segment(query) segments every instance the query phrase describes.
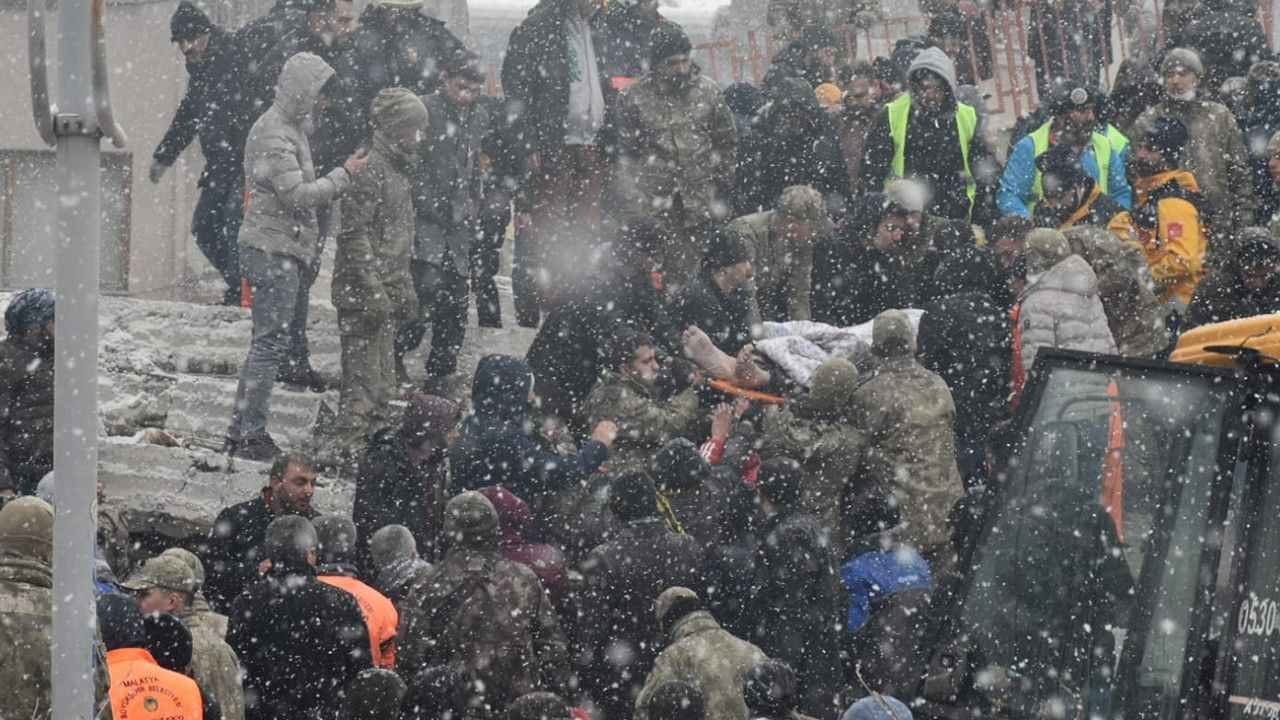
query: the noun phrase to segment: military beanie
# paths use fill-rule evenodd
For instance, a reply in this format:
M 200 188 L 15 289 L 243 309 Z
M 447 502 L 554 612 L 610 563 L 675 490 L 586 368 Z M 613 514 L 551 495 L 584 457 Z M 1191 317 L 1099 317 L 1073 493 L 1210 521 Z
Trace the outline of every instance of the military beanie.
M 859 374 L 856 366 L 845 358 L 836 356 L 824 361 L 812 374 L 810 382 L 809 403 L 814 409 L 824 413 L 841 413 L 851 406 L 854 395 L 858 387 Z
M 0 555 L 8 555 L 34 559 L 51 566 L 52 558 L 53 528 L 54 515 L 52 506 L 39 498 L 31 497 L 21 497 L 6 503 L 0 513 Z
M 692 50 L 692 45 L 688 36 L 680 26 L 674 23 L 665 22 L 658 24 L 651 34 L 650 63 L 655 67 L 661 64 L 670 57 L 683 54 L 689 54 Z
M 1047 271 L 1055 265 L 1071 255 L 1070 243 L 1060 231 L 1050 228 L 1039 228 L 1028 233 L 1025 241 L 1024 252 L 1027 271 L 1028 275 L 1037 276 Z
M 426 130 L 428 126 L 428 115 L 424 103 L 409 90 L 397 86 L 379 91 L 372 103 L 372 122 L 376 132 L 393 133 L 408 129 Z
M 482 549 L 496 547 L 498 539 L 499 521 L 497 513 L 491 502 L 483 495 L 474 491 L 466 491 L 452 498 L 447 504 L 445 510 L 445 531 L 452 542 L 463 547 Z
M 1199 78 L 1204 78 L 1204 67 L 1199 55 L 1194 49 L 1179 47 L 1171 50 L 1167 53 L 1160 67 L 1162 74 L 1167 74 L 1173 69 L 1179 67 L 1189 70 Z
M 886 310 L 877 315 L 873 322 L 872 333 L 872 351 L 878 356 L 884 358 L 905 356 L 914 354 L 916 346 L 913 327 L 906 313 L 900 310 Z

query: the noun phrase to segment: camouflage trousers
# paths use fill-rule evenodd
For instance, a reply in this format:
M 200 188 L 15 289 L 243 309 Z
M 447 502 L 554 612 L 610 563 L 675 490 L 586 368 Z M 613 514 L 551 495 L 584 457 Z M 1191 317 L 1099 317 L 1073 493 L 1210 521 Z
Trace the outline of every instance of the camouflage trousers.
M 336 436 L 347 448 L 361 448 L 369 435 L 390 425 L 393 421 L 391 403 L 396 397 L 397 384 L 394 357 L 394 342 L 399 322 L 395 315 L 340 309 L 338 313 L 341 349 L 341 369 L 340 407 L 335 429 Z

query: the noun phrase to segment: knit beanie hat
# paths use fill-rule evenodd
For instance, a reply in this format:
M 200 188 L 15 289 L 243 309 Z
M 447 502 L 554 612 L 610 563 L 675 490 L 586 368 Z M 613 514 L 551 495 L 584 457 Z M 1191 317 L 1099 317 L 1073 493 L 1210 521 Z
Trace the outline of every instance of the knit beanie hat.
M 658 24 L 651 33 L 650 64 L 654 68 L 669 58 L 677 55 L 688 54 L 692 51 L 692 45 L 688 36 L 680 26 L 671 22 L 664 22 Z
M 1070 243 L 1060 231 L 1050 228 L 1039 228 L 1028 233 L 1025 241 L 1024 252 L 1027 274 L 1037 276 L 1045 272 L 1064 259 L 1071 255 Z
M 214 26 L 208 16 L 189 0 L 181 0 L 170 21 L 171 33 L 171 42 L 178 42 L 184 40 L 191 40 L 212 30 Z
M 1091 180 L 1081 168 L 1079 159 L 1067 144 L 1059 144 L 1051 147 L 1036 159 L 1036 165 L 1042 176 L 1042 182 L 1046 187 L 1046 191 L 1065 190 L 1077 188 L 1087 184 Z
M 406 129 L 426 130 L 428 126 L 428 114 L 423 102 L 409 90 L 397 87 L 380 90 L 372 102 L 372 122 L 376 132 L 385 133 L 394 133 Z
M 610 509 L 619 520 L 626 522 L 656 516 L 658 512 L 656 492 L 654 481 L 645 473 L 626 473 L 612 482 L 609 503 Z
M 784 189 L 777 204 L 777 211 L 780 215 L 810 225 L 822 235 L 829 235 L 834 229 L 834 225 L 827 211 L 826 203 L 821 193 L 809 185 L 792 185 Z
M 108 651 L 125 648 L 145 648 L 147 636 L 144 619 L 137 602 L 132 598 L 122 594 L 109 593 L 98 597 L 96 608 L 98 624 L 103 644 Z
M 898 357 L 914 354 L 916 347 L 915 335 L 909 318 L 905 312 L 891 309 L 882 312 L 873 320 L 872 335 L 872 352 L 881 358 Z
M 1199 78 L 1204 78 L 1204 68 L 1199 55 L 1194 49 L 1179 47 L 1171 50 L 1167 53 L 1160 67 L 1162 74 L 1167 74 L 1175 68 L 1180 67 L 1190 71 Z
M 190 632 L 180 620 L 171 614 L 148 614 L 144 620 L 146 639 L 146 648 L 161 667 L 173 672 L 184 673 L 191 666 L 193 651 L 193 640 Z
M 54 519 L 53 508 L 43 500 L 33 497 L 20 497 L 5 504 L 0 511 L 0 556 L 6 555 L 35 559 L 47 565 L 52 563 L 53 524 Z
M 1180 162 L 1183 150 L 1189 141 L 1189 133 L 1184 123 L 1177 118 L 1165 116 L 1157 116 L 1145 127 L 1139 138 L 1139 143 L 1159 152 L 1168 163 L 1176 165 Z
M 4 314 L 5 332 L 10 335 L 22 334 L 32 327 L 40 327 L 55 319 L 55 296 L 52 290 L 45 288 L 30 288 L 19 293 L 11 298 Z
M 833 357 L 825 361 L 813 372 L 810 382 L 809 403 L 811 407 L 820 412 L 828 414 L 843 414 L 851 405 L 858 386 L 859 373 L 855 365 L 845 358 Z
M 788 457 L 775 457 L 762 463 L 758 475 L 757 489 L 769 501 L 784 507 L 793 506 L 799 501 L 803 490 L 804 474 L 798 462 Z
M 467 491 L 454 496 L 445 506 L 445 532 L 453 543 L 462 547 L 488 549 L 496 547 L 498 542 L 499 520 L 496 509 L 484 495 L 474 491 Z
M 710 475 L 710 466 L 693 443 L 685 438 L 675 438 L 662 447 L 654 456 L 653 469 L 658 482 L 664 489 L 679 490 L 696 488 L 702 485 Z
M 740 233 L 723 226 L 713 226 L 706 231 L 705 242 L 706 252 L 703 259 L 703 265 L 707 270 L 714 271 L 752 260 L 752 254 L 747 241 Z
M 460 414 L 460 406 L 447 398 L 415 392 L 408 397 L 408 404 L 402 420 L 401 433 L 407 438 L 420 441 L 429 438 L 443 438 L 457 425 Z

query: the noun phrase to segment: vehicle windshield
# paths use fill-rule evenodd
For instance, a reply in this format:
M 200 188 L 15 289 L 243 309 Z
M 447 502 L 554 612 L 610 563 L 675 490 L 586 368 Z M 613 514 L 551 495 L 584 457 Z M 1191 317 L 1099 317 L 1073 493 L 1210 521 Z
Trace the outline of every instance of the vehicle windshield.
M 1183 660 L 1217 464 L 1227 391 L 1214 377 L 1170 371 L 1100 370 L 1050 366 L 1029 433 L 1007 477 L 992 526 L 975 549 L 973 580 L 961 602 L 959 617 L 975 651 L 977 686 L 997 711 L 1011 717 L 1174 717 L 1184 674 Z M 1114 672 L 1126 642 L 1142 648 L 1123 708 L 1118 692 L 1124 683 Z

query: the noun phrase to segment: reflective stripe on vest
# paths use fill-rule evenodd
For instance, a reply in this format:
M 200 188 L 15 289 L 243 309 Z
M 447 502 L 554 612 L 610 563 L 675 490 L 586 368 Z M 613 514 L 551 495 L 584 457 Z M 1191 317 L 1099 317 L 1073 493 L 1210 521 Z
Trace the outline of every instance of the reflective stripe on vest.
M 905 93 L 887 105 L 890 134 L 894 145 L 894 154 L 891 165 L 891 177 L 886 180 L 886 185 L 893 179 L 905 177 L 905 152 L 906 136 L 911 105 L 910 93 Z M 977 115 L 973 107 L 957 101 L 955 118 L 966 180 L 966 194 L 968 198 L 971 212 L 976 192 L 976 185 L 970 167 L 969 159 L 971 142 L 976 133 Z
M 125 648 L 107 652 L 106 657 L 110 684 L 109 693 L 113 716 L 118 720 L 203 720 L 203 704 L 201 692 L 193 679 L 160 667 L 148 651 L 138 648 Z
M 1093 148 L 1098 169 L 1099 177 L 1095 178 L 1099 191 L 1104 194 L 1108 194 L 1109 172 L 1111 161 L 1112 145 L 1106 136 L 1094 131 L 1091 135 L 1091 144 Z M 1050 146 L 1051 120 L 1030 134 L 1033 141 L 1034 157 L 1038 159 Z M 1032 199 L 1027 205 L 1029 211 L 1033 213 L 1036 205 L 1043 196 L 1042 175 L 1037 167 L 1034 172 Z

